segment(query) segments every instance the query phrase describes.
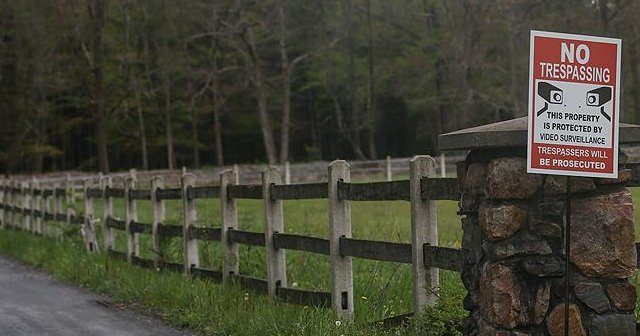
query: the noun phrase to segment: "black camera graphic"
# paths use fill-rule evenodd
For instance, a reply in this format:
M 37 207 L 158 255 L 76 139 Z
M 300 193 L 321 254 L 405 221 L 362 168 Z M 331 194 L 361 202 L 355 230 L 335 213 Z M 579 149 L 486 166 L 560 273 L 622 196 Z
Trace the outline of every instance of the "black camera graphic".
M 545 82 L 538 82 L 538 92 L 539 96 L 543 98 L 547 103 L 556 104 L 563 104 L 563 91 L 559 88 L 555 86 Z
M 612 96 L 612 89 L 609 87 L 601 87 L 587 92 L 586 101 L 587 106 L 599 107 L 605 104 L 611 100 Z
M 604 105 L 610 101 L 612 97 L 612 87 L 599 87 L 601 88 L 594 89 L 587 92 L 586 97 L 586 102 L 587 106 L 596 107 L 600 107 L 600 112 L 607 120 L 611 121 L 611 118 L 605 111 Z
M 546 82 L 538 82 L 538 88 L 537 92 L 540 97 L 545 100 L 544 107 L 537 112 L 537 116 L 541 115 L 548 110 L 550 104 L 563 104 L 563 91 L 559 88 Z

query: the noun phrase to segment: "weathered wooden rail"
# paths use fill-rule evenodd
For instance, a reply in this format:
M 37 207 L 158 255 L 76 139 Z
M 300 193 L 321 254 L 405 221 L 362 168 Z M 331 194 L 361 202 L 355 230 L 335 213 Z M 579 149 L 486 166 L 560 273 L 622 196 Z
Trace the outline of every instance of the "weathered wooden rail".
M 449 178 L 435 178 L 434 160 L 429 157 L 419 156 L 410 161 L 410 180 L 367 183 L 350 183 L 349 164 L 343 161 L 332 162 L 328 169 L 329 182 L 283 185 L 277 169 L 271 168 L 264 172 L 262 185 L 237 185 L 237 173 L 232 170 L 222 172 L 219 186 L 197 186 L 194 175 L 183 174 L 180 188 L 166 188 L 162 177 L 153 177 L 150 189 L 137 189 L 135 175 L 128 176 L 122 189 L 112 188 L 112 177 L 100 177 L 98 186 L 85 183 L 83 194 L 85 201 L 84 217 L 75 215 L 72 196 L 76 186 L 41 188 L 37 181 L 28 182 L 9 179 L 0 180 L 0 217 L 2 228 L 19 228 L 39 234 L 51 234 L 47 224 L 52 221 L 65 222 L 71 225 L 89 225 L 93 219 L 94 200 L 101 199 L 104 217 L 101 222 L 104 240 L 101 244 L 109 256 L 130 262 L 141 267 L 158 268 L 185 273 L 223 283 L 233 282 L 289 302 L 322 307 L 331 307 L 342 317 L 351 318 L 353 314 L 353 273 L 351 263 L 352 258 L 358 258 L 412 265 L 414 312 L 426 305 L 435 303 L 438 283 L 430 283 L 428 279 L 437 279 L 438 269 L 460 272 L 465 262 L 466 254 L 463 249 L 439 247 L 437 237 L 436 200 L 459 200 L 457 179 Z M 412 235 L 410 243 L 404 243 L 356 239 L 351 236 L 351 202 L 400 200 L 411 202 Z M 330 292 L 318 291 L 289 287 L 286 278 L 286 249 L 328 255 L 331 259 L 332 287 Z M 283 200 L 326 199 L 329 204 L 329 237 L 313 237 L 284 232 Z M 258 246 L 266 249 L 267 279 L 262 279 L 238 273 L 238 245 Z M 265 226 L 263 233 L 239 230 L 236 203 L 237 199 L 257 199 L 263 201 Z M 220 227 L 207 227 L 199 225 L 195 201 L 204 199 L 219 199 L 222 222 Z M 200 268 L 198 241 L 219 242 L 224 256 L 221 270 Z M 184 250 L 182 263 L 171 263 L 162 259 L 161 237 L 176 237 L 182 239 Z M 165 224 L 165 200 L 182 200 L 182 225 Z M 154 259 L 140 258 L 139 234 L 151 235 Z M 153 208 L 153 221 L 148 223 L 138 221 L 137 202 L 150 202 Z M 115 251 L 114 234 L 116 230 L 124 233 L 127 238 L 127 251 Z M 122 217 L 115 216 L 113 209 L 113 199 L 124 199 L 125 209 Z M 631 186 L 640 186 L 640 180 L 633 179 Z M 63 202 L 68 205 L 63 213 Z

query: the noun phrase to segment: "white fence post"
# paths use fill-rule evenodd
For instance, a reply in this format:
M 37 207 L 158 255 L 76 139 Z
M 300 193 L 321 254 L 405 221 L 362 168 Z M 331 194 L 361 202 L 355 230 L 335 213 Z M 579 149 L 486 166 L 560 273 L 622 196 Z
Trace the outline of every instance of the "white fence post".
M 158 190 L 164 189 L 165 185 L 163 177 L 159 176 L 153 176 L 151 182 L 151 201 L 153 209 L 152 236 L 152 240 L 154 255 L 154 267 L 159 268 L 163 261 L 163 253 L 158 230 L 159 225 L 163 223 L 165 219 L 165 204 L 163 200 L 158 199 Z
M 6 191 L 6 185 L 7 180 L 3 177 L 0 177 L 0 229 L 5 229 L 6 225 L 6 213 L 5 207 L 7 206 Z
M 41 201 L 43 194 L 42 186 L 38 181 L 34 179 L 32 183 L 32 197 L 31 201 L 32 215 L 32 224 L 34 227 L 34 231 L 45 236 L 47 233 L 43 226 L 43 218 L 45 215 L 42 209 L 41 205 Z M 34 213 L 39 210 L 39 217 Z
M 286 161 L 284 165 L 284 183 L 287 185 L 291 184 L 291 173 L 290 162 L 288 161 Z
M 62 215 L 62 202 L 64 194 L 60 192 L 61 188 L 59 182 L 53 183 L 53 222 L 59 223 L 60 221 L 58 218 L 58 216 Z M 58 229 L 58 223 L 53 227 L 51 234 L 57 237 L 60 235 L 60 230 Z
M 103 242 L 106 253 L 110 250 L 114 249 L 114 232 L 113 228 L 107 226 L 108 219 L 113 217 L 113 199 L 109 191 L 113 186 L 113 182 L 111 177 L 107 176 L 103 176 L 100 181 L 100 186 L 102 190 L 103 216 Z
M 238 244 L 230 243 L 228 239 L 229 230 L 236 230 L 238 226 L 237 219 L 237 213 L 236 200 L 228 197 L 228 186 L 237 184 L 237 171 L 231 169 L 227 169 L 222 172 L 220 176 L 220 198 L 221 204 L 220 208 L 221 216 L 221 239 L 223 255 L 222 265 L 223 279 L 223 283 L 229 283 L 232 274 L 237 274 L 239 269 Z
M 65 196 L 67 208 L 67 218 L 66 223 L 69 227 L 71 224 L 71 217 L 75 215 L 75 212 L 74 205 L 75 207 L 73 194 L 74 192 L 73 188 L 74 188 L 70 178 L 70 174 L 67 174 L 65 182 L 65 186 L 66 192 L 65 191 L 66 198 Z
M 58 222 L 58 216 L 63 213 L 62 212 L 63 207 L 62 204 L 62 196 L 60 193 L 60 184 L 57 182 L 53 184 L 53 199 L 54 204 L 53 208 L 54 216 L 54 221 Z
M 26 226 L 29 224 L 28 221 L 29 216 L 27 213 L 29 205 L 28 203 L 29 187 L 29 183 L 26 181 L 22 181 L 21 186 L 21 209 L 22 207 L 21 216 L 21 226 L 23 230 L 30 231 L 30 227 Z
M 18 191 L 19 185 L 19 181 L 15 180 L 13 180 L 11 184 L 11 203 L 12 209 L 10 213 L 11 214 L 9 223 L 13 228 L 18 229 L 19 227 L 17 221 L 18 223 L 18 212 L 16 211 L 16 207 L 18 207 L 19 195 Z
M 40 183 L 40 197 L 42 197 L 40 202 L 42 209 L 42 223 L 40 227 L 40 231 L 44 236 L 49 235 L 49 228 L 50 220 L 46 217 L 53 214 L 53 208 L 51 204 L 53 197 L 53 193 L 50 195 L 45 194 L 46 189 L 44 184 Z
M 392 181 L 392 169 L 391 158 L 392 157 L 388 156 L 386 158 L 386 180 L 388 181 Z
M 14 219 L 14 210 L 13 208 L 15 200 L 14 195 L 14 184 L 12 178 L 10 177 L 6 184 L 7 188 L 7 197 L 6 195 L 7 201 L 6 203 L 10 208 L 6 210 L 5 217 L 6 222 L 5 225 L 9 227 L 13 227 Z
M 35 179 L 31 179 L 31 181 L 25 181 L 26 190 L 24 202 L 24 206 L 26 209 L 26 213 L 23 220 L 25 225 L 26 230 L 32 233 L 37 234 L 35 223 L 35 216 L 33 205 L 34 193 L 34 189 Z
M 88 178 L 84 180 L 84 223 L 82 226 L 81 230 L 85 245 L 88 252 L 99 252 L 99 246 L 97 242 L 95 230 L 94 209 L 94 198 L 89 194 L 89 190 L 92 185 L 92 178 Z M 48 208 L 48 201 L 47 206 Z
M 446 177 L 446 158 L 444 153 L 441 153 L 440 156 L 440 163 L 441 177 L 444 178 Z
M 342 256 L 340 252 L 340 237 L 348 238 L 352 237 L 351 226 L 351 211 L 350 202 L 345 200 L 341 200 L 338 193 L 338 181 L 350 182 L 350 168 L 348 163 L 343 160 L 332 161 L 328 168 L 328 188 L 329 210 L 329 235 L 332 278 L 332 304 L 334 309 L 340 318 L 347 319 L 352 319 L 354 310 L 353 301 L 353 285 L 352 258 L 347 256 Z
M 411 211 L 412 246 L 413 295 L 413 306 L 415 314 L 419 314 L 425 305 L 434 305 L 437 300 L 437 289 L 439 285 L 439 272 L 437 268 L 426 268 L 424 265 L 424 244 L 438 246 L 437 217 L 437 211 L 436 202 L 431 200 L 423 200 L 421 194 L 421 180 L 424 178 L 435 178 L 435 160 L 429 156 L 416 156 L 410 160 L 410 189 Z
M 278 168 L 274 167 L 268 167 L 262 174 L 265 224 L 265 241 L 267 264 L 268 292 L 272 296 L 276 296 L 278 287 L 286 287 L 287 283 L 286 270 L 285 249 L 276 249 L 274 246 L 273 237 L 274 233 L 284 233 L 283 208 L 282 200 L 274 200 L 271 196 L 271 186 L 282 184 L 282 177 Z
M 130 226 L 131 222 L 138 220 L 137 211 L 137 204 L 136 200 L 131 198 L 131 190 L 136 188 L 137 181 L 133 173 L 125 179 L 124 197 L 125 201 L 125 228 L 127 240 L 127 260 L 132 263 L 132 257 L 139 257 L 139 236 L 135 233 L 131 232 L 131 228 Z
M 197 220 L 197 209 L 195 200 L 190 198 L 189 190 L 195 185 L 195 175 L 188 173 L 184 173 L 181 179 L 183 211 L 183 246 L 184 268 L 185 273 L 190 274 L 192 267 L 199 267 L 199 261 L 198 240 L 190 238 L 190 228 L 194 225 Z

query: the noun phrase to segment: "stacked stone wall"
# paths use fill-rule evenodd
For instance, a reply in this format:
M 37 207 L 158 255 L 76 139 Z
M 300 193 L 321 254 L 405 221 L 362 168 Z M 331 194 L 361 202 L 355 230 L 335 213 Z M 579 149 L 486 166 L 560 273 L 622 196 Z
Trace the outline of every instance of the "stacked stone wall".
M 497 150 L 475 150 L 459 165 L 458 176 L 462 192 L 460 207 L 464 232 L 462 247 L 468 251 L 466 265 L 462 273 L 462 278 L 468 292 L 463 305 L 470 313 L 465 323 L 466 335 L 564 335 L 565 253 L 564 238 L 565 198 L 568 177 L 558 176 L 527 174 L 524 150 L 519 148 Z M 571 335 L 635 335 L 635 319 L 634 314 L 636 290 L 629 280 L 635 273 L 637 261 L 635 243 L 633 206 L 630 192 L 624 186 L 631 177 L 630 171 L 622 169 L 616 180 L 572 177 L 571 196 L 571 242 L 569 327 Z

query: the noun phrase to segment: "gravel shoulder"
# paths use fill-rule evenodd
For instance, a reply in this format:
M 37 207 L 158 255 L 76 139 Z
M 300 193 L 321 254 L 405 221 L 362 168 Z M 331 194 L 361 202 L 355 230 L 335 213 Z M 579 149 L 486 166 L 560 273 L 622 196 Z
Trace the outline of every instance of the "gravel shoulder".
M 107 298 L 55 280 L 45 273 L 25 266 L 0 255 L 0 335 L 84 335 L 101 335 L 118 336 L 134 335 L 138 336 L 155 335 L 195 335 L 186 331 L 179 330 L 166 326 L 158 319 L 126 310 L 122 310 L 112 306 Z

